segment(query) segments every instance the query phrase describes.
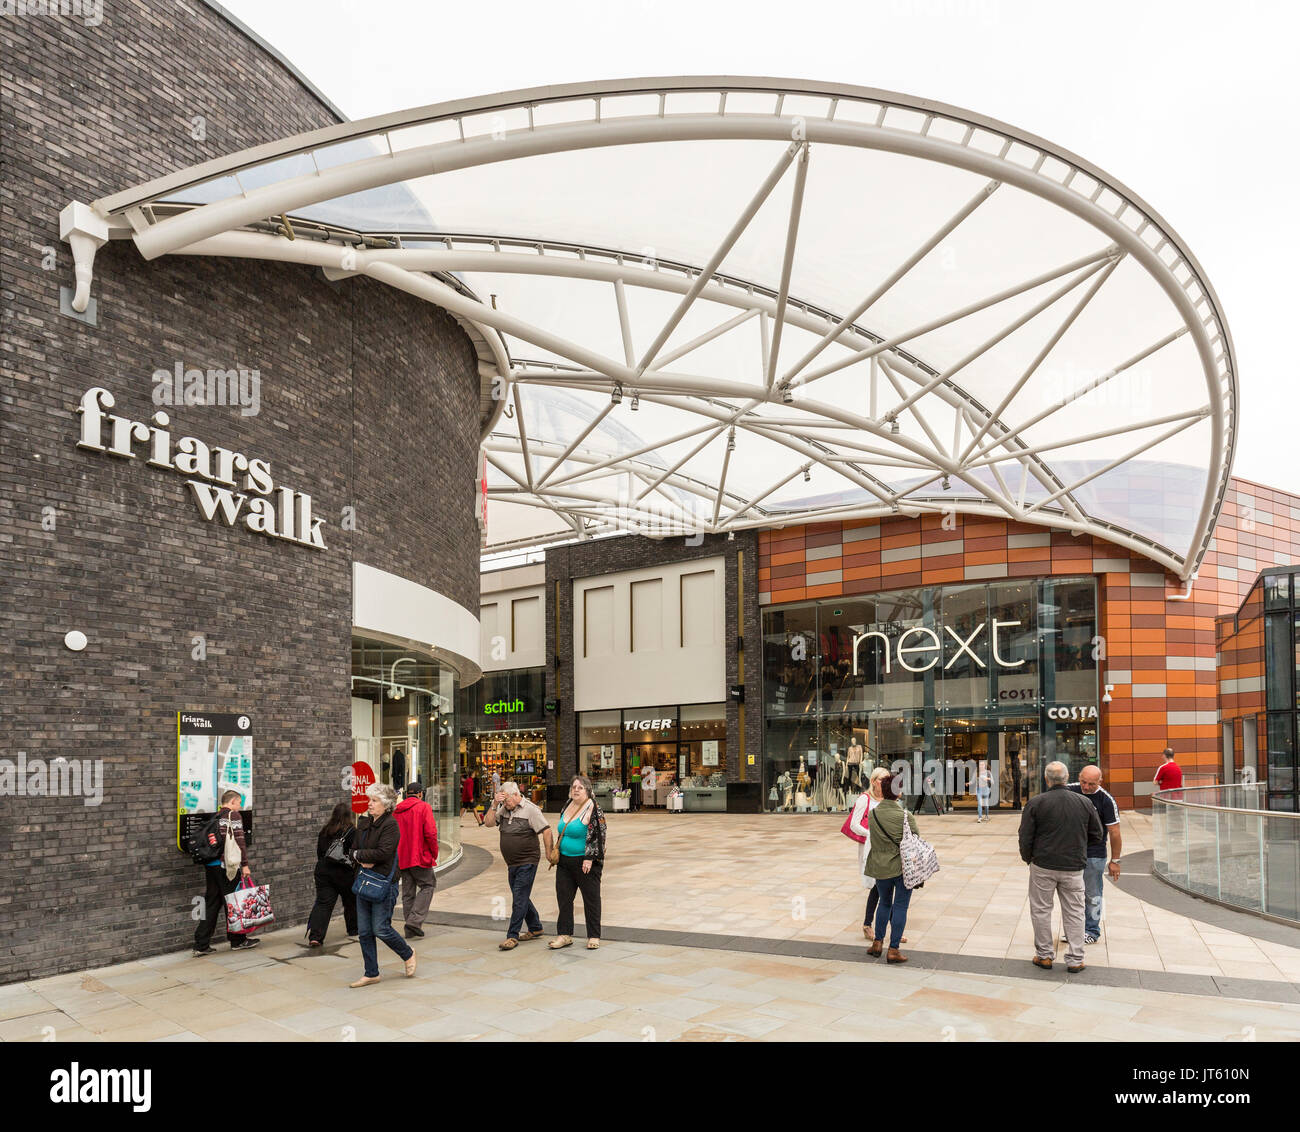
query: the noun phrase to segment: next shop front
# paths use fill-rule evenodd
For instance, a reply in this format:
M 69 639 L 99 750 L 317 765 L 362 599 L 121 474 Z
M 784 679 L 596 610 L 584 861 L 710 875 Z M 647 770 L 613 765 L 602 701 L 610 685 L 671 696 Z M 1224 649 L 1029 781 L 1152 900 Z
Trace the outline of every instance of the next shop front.
M 934 811 L 975 808 L 975 777 L 986 770 L 992 779 L 991 808 L 1016 809 L 1043 788 L 1042 768 L 1051 760 L 1065 761 L 1073 773 L 1098 757 L 1098 684 L 1096 588 L 1093 577 L 923 587 L 764 609 L 764 793 L 767 810 L 794 812 L 844 811 L 864 787 L 873 767 L 906 765 L 912 805 Z

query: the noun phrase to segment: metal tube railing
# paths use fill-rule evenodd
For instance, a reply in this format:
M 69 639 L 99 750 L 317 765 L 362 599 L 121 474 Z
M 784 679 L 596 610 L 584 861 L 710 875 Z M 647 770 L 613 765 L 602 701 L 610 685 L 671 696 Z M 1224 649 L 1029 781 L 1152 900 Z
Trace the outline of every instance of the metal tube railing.
M 1300 813 L 1268 810 L 1266 782 L 1184 787 L 1153 794 L 1153 873 L 1172 886 L 1224 905 L 1294 923 L 1300 924 Z

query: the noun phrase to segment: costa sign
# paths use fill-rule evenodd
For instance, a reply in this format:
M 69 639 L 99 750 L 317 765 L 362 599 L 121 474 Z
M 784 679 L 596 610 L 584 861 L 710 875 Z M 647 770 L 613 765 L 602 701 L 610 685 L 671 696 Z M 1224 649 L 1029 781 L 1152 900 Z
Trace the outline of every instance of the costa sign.
M 1048 718 L 1054 720 L 1068 720 L 1072 721 L 1085 720 L 1094 720 L 1098 718 L 1098 710 L 1095 705 L 1083 706 L 1076 705 L 1072 706 L 1057 706 L 1049 707 L 1046 713 Z
M 193 436 L 184 436 L 172 443 L 167 413 L 155 412 L 149 425 L 103 411 L 115 407 L 115 398 L 106 388 L 92 387 L 82 396 L 78 412 L 81 418 L 79 447 L 129 461 L 137 459 L 136 445 L 142 446 L 147 465 L 191 477 L 186 482 L 204 519 L 212 522 L 219 516 L 230 527 L 241 521 L 250 531 L 316 549 L 327 549 L 320 530 L 324 520 L 312 514 L 312 496 L 275 483 L 269 462 L 223 447 L 211 446 Z M 110 425 L 106 445 L 104 433 L 105 422 Z
M 987 668 L 985 661 L 976 650 L 976 643 L 987 628 L 991 627 L 988 636 L 992 662 L 997 668 L 1014 669 L 1026 664 L 1024 659 L 1010 660 L 1002 656 L 999 630 L 1021 625 L 1021 621 L 1005 621 L 991 619 L 978 625 L 965 639 L 948 625 L 942 627 L 945 637 L 927 626 L 913 626 L 895 637 L 876 630 L 855 634 L 853 644 L 853 674 L 859 673 L 859 649 L 863 642 L 876 638 L 883 645 L 885 673 L 891 672 L 891 661 L 895 661 L 908 672 L 919 673 L 932 669 L 943 659 L 946 645 L 955 645 L 942 669 L 947 670 L 964 654 L 968 655 L 981 670 Z M 922 663 L 912 663 L 911 658 L 931 654 L 929 659 Z

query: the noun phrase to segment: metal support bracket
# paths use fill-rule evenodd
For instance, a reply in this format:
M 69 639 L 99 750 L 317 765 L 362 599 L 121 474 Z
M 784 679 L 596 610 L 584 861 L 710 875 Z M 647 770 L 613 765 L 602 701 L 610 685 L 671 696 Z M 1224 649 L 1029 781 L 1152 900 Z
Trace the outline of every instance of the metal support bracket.
M 89 206 L 79 202 L 71 202 L 60 212 L 60 238 L 71 246 L 74 259 L 76 286 L 71 303 L 73 310 L 79 314 L 85 314 L 90 304 L 90 291 L 93 278 L 93 263 L 96 252 L 109 239 L 109 226 L 107 220 L 98 214 Z

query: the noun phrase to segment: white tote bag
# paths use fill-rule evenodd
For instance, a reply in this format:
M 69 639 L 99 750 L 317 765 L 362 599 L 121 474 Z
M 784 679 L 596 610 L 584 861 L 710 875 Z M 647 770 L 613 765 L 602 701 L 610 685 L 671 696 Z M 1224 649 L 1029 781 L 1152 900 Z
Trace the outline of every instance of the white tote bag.
M 904 809 L 902 836 L 900 844 L 900 855 L 904 887 L 910 890 L 917 888 L 940 870 L 936 852 L 932 846 L 911 829 L 907 813 Z
M 241 855 L 238 844 L 233 834 L 231 825 L 227 825 L 227 834 L 224 848 L 223 863 L 228 879 L 233 879 L 240 869 Z

